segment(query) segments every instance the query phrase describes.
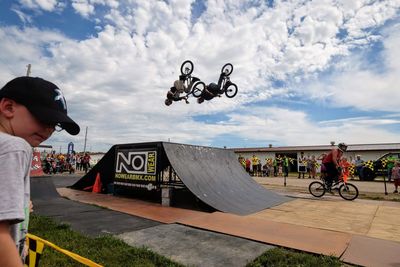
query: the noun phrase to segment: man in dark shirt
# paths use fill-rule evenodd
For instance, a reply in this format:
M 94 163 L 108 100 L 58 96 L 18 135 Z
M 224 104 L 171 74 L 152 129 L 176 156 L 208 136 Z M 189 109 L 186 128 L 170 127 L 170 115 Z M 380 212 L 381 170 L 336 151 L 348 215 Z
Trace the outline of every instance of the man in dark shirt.
M 217 96 L 220 96 L 220 92 L 221 93 L 218 85 L 214 83 L 210 83 L 202 92 L 199 98 L 198 99 L 198 103 L 200 104 L 206 100 L 208 101 L 212 99 Z

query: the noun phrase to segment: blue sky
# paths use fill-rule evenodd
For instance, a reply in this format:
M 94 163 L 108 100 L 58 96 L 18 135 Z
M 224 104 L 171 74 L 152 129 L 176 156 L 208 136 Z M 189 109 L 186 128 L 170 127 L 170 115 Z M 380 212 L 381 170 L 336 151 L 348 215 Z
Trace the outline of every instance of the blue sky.
M 0 83 L 4 84 L 13 77 L 25 75 L 27 63 L 32 65 L 32 76 L 38 76 L 54 82 L 62 89 L 67 100 L 70 114 L 83 129 L 78 136 L 70 136 L 64 132 L 53 135 L 46 143 L 66 152 L 68 142 L 74 142 L 77 150 L 83 150 L 85 129 L 88 128 L 88 148 L 94 151 L 107 151 L 112 144 L 157 141 L 166 141 L 222 147 L 249 147 L 329 144 L 332 140 L 356 144 L 399 142 L 400 121 L 399 102 L 400 63 L 398 63 L 400 39 L 399 1 L 322 0 L 318 1 L 202 1 L 178 0 L 172 1 L 60 0 L 0 0 Z M 235 68 L 230 79 L 240 87 L 238 95 L 231 99 L 224 96 L 199 105 L 192 96 L 189 105 L 179 101 L 168 107 L 164 103 L 166 92 L 178 76 L 181 62 L 188 59 L 194 62 L 194 75 L 200 77 L 205 83 L 216 82 L 221 68 L 225 63 L 231 62 Z

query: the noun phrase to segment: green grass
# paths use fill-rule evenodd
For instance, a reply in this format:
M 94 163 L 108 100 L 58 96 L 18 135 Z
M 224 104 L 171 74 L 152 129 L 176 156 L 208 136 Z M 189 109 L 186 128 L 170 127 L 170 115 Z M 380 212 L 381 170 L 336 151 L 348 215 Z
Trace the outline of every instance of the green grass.
M 104 236 L 97 238 L 91 238 L 71 230 L 69 226 L 64 224 L 58 224 L 48 218 L 31 214 L 29 232 L 55 244 L 56 245 L 105 266 L 156 266 L 183 266 L 153 252 L 145 248 L 134 248 L 119 240 L 110 236 Z M 40 260 L 40 266 L 55 266 L 59 267 L 68 266 L 84 266 L 61 253 L 49 247 L 46 247 Z
M 274 248 L 267 251 L 246 266 L 247 267 L 260 267 L 264 266 L 273 267 L 285 267 L 289 266 L 304 267 L 336 267 L 343 266 L 343 263 L 339 261 L 337 257 L 329 256 L 315 255 L 301 252 L 297 252 L 292 250 L 280 248 Z
M 29 232 L 55 244 L 56 245 L 107 267 L 134 266 L 146 267 L 155 266 L 185 266 L 172 261 L 145 248 L 136 248 L 128 245 L 122 241 L 110 236 L 104 236 L 96 238 L 91 238 L 74 231 L 67 224 L 59 224 L 49 218 L 31 214 Z M 335 257 L 320 256 L 302 252 L 298 252 L 282 248 L 274 248 L 267 251 L 252 262 L 247 265 L 248 267 L 269 266 L 304 266 L 333 267 L 344 265 Z M 41 257 L 40 262 L 40 267 L 67 267 L 84 266 L 65 255 L 45 245 L 45 249 Z

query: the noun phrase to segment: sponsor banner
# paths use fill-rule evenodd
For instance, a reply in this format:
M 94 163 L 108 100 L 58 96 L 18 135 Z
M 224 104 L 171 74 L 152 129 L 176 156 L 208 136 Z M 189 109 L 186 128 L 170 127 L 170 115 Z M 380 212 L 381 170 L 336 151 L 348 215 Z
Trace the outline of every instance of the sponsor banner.
M 156 171 L 157 167 L 156 165 L 157 155 L 157 151 L 138 151 L 126 149 L 120 149 L 122 150 L 117 150 L 116 155 L 115 175 L 114 178 L 115 184 L 143 188 L 149 188 L 153 189 L 152 185 L 151 187 L 146 187 L 151 184 L 156 182 Z
M 68 142 L 68 147 L 67 154 L 69 154 L 69 155 L 73 153 L 74 149 L 74 145 L 71 141 L 69 144 Z
M 42 168 L 40 156 L 40 152 L 33 152 L 33 155 L 31 164 L 30 175 L 31 177 L 38 176 L 43 176 L 44 174 Z

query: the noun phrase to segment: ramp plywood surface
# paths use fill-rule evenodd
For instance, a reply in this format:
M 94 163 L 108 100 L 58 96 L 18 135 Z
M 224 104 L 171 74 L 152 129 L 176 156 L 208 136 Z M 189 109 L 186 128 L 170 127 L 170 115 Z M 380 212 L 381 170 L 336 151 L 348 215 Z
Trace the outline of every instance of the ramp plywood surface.
M 320 229 L 311 228 L 297 225 L 260 219 L 248 216 L 240 216 L 217 212 L 212 214 L 204 214 L 204 215 L 179 221 L 181 224 L 231 235 L 243 237 L 248 239 L 305 251 L 319 254 L 341 256 L 346 249 L 349 243 L 351 236 L 350 234 Z
M 396 242 L 357 235 L 353 235 L 350 242 L 350 245 L 341 258 L 343 261 L 364 266 L 396 267 L 400 267 L 400 243 Z
M 221 211 L 241 215 L 247 215 L 285 202 L 291 199 L 267 190 L 261 186 L 250 177 L 239 163 L 234 153 L 230 150 L 179 144 L 169 143 L 163 143 L 164 149 L 169 160 L 172 166 L 182 181 L 189 189 L 193 193 L 204 202 L 213 207 Z

